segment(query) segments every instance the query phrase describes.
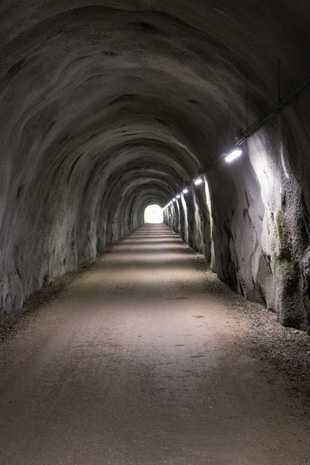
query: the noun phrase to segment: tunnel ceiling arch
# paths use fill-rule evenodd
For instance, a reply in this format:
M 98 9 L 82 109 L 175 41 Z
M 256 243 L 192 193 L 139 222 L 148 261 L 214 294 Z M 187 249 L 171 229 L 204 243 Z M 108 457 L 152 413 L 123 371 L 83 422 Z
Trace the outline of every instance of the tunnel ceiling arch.
M 2 2 L 2 49 L 3 111 L 10 115 L 2 135 L 12 151 L 12 136 L 16 143 L 15 152 L 38 164 L 46 162 L 45 158 L 66 157 L 65 165 L 69 171 L 76 162 L 76 169 L 91 171 L 92 163 L 88 161 L 97 158 L 103 171 L 108 150 L 122 150 L 137 139 L 143 138 L 149 151 L 158 144 L 164 144 L 172 155 L 166 157 L 167 169 L 172 161 L 186 155 L 187 170 L 194 174 L 210 160 L 214 159 L 229 142 L 227 138 L 227 112 L 230 107 L 232 128 L 244 127 L 244 76 L 246 68 L 251 77 L 252 95 L 250 112 L 254 115 L 272 99 L 276 83 L 275 63 L 282 54 L 282 46 L 287 30 L 283 26 L 290 13 L 291 1 L 281 1 L 281 9 L 269 2 L 247 2 L 238 8 L 229 1 L 213 2 L 165 2 L 103 1 L 95 2 L 78 1 L 28 2 Z M 291 54 L 287 53 L 286 69 L 298 69 L 306 57 L 305 50 L 298 48 Z M 298 17 L 299 26 L 290 44 L 307 42 L 305 11 L 300 11 Z M 76 161 L 78 150 L 84 150 L 80 162 Z M 150 154 L 150 165 L 156 170 L 157 164 Z M 277 11 L 278 21 L 273 21 L 273 8 Z M 177 180 L 180 186 L 184 180 L 184 176 Z M 266 27 L 266 20 L 273 26 Z
M 303 76 L 308 63 L 309 38 L 308 25 L 310 21 L 308 3 L 289 0 L 233 2 L 229 0 L 211 1 L 159 0 L 77 0 L 30 1 L 4 0 L 0 6 L 1 26 L 0 30 L 1 58 L 0 76 L 2 163 L 0 174 L 0 239 L 2 268 L 6 270 L 2 287 L 6 307 L 18 307 L 29 293 L 66 271 L 76 269 L 77 264 L 95 257 L 109 243 L 142 224 L 144 208 L 150 203 L 165 204 L 234 142 L 236 131 L 245 127 L 245 76 L 248 76 L 247 118 L 250 123 L 264 114 L 277 97 L 277 66 L 281 58 L 282 92 L 289 90 L 291 84 Z M 214 179 L 212 190 L 220 192 L 222 180 Z

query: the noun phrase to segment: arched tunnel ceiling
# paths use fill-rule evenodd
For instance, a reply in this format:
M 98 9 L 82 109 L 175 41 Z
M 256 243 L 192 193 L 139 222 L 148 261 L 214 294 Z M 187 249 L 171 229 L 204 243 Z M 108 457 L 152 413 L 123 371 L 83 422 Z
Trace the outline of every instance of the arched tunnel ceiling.
M 277 78 L 276 73 L 277 59 L 281 58 L 285 72 L 301 73 L 306 62 L 309 39 L 307 32 L 309 13 L 306 2 L 294 2 L 290 0 L 233 2 L 229 0 L 215 1 L 120 1 L 16 1 L 1 2 L 1 97 L 2 105 L 1 138 L 9 172 L 2 173 L 1 196 L 4 200 L 9 194 L 8 186 L 13 184 L 14 195 L 36 195 L 38 205 L 50 197 L 50 187 L 59 186 L 59 192 L 68 185 L 76 197 L 78 191 L 82 199 L 90 199 L 91 208 L 96 209 L 104 196 L 117 199 L 116 204 L 135 195 L 141 208 L 147 199 L 164 204 L 172 194 L 200 171 L 209 161 L 214 160 L 231 141 L 231 128 L 244 127 L 245 100 L 245 70 L 250 77 L 250 117 L 255 118 L 275 99 Z

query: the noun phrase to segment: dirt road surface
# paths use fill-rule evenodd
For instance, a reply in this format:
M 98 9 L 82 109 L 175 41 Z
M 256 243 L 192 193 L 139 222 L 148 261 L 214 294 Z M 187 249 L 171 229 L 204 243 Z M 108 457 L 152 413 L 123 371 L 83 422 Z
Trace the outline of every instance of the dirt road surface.
M 294 395 L 294 386 L 285 374 L 275 370 L 273 364 L 251 349 L 262 342 L 264 336 L 255 333 L 246 317 L 236 313 L 236 305 L 252 306 L 231 291 L 208 270 L 203 258 L 186 246 L 179 237 L 163 225 L 146 225 L 118 243 L 89 270 L 73 280 L 61 294 L 27 317 L 26 323 L 0 344 L 0 465 L 306 465 L 310 465 L 310 415 L 302 395 Z M 299 333 L 304 348 L 308 335 Z M 290 340 L 295 341 L 289 329 Z

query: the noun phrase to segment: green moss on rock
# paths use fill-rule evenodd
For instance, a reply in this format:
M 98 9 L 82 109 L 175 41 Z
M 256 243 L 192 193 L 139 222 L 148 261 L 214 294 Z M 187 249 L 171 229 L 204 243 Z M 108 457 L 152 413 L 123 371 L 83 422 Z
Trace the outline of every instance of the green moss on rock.
M 275 261 L 275 270 L 276 274 L 280 277 L 283 283 L 285 289 L 290 290 L 295 290 L 298 283 L 299 277 L 299 272 L 298 268 L 295 263 L 284 260 L 277 257 Z
M 277 257 L 275 263 L 275 269 L 276 277 L 280 285 L 280 289 L 282 289 L 279 304 L 279 320 L 282 325 L 289 327 L 300 327 L 301 320 L 300 309 L 298 304 L 299 282 L 300 274 L 298 265 L 287 260 L 282 260 Z
M 289 235 L 287 227 L 286 227 L 282 212 L 280 211 L 279 211 L 276 216 L 276 225 L 278 234 L 279 242 L 279 259 L 282 260 L 287 260 L 289 263 L 291 260 L 291 250 L 288 239 Z

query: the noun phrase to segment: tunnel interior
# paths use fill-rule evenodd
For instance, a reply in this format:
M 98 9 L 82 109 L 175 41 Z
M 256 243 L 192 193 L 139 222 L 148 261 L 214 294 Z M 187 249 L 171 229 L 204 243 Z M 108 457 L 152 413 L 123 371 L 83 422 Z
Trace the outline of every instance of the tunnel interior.
M 67 272 L 74 271 L 82 264 L 94 260 L 111 244 L 143 225 L 145 208 L 153 203 L 163 208 L 165 223 L 196 251 L 202 253 L 219 278 L 248 299 L 261 303 L 276 313 L 283 325 L 309 330 L 310 316 L 310 173 L 309 93 L 298 93 L 281 112 L 271 111 L 304 82 L 309 72 L 309 35 L 310 9 L 307 1 L 278 0 L 254 2 L 162 0 L 29 1 L 3 0 L 0 7 L 1 25 L 1 85 L 0 254 L 0 314 L 20 309 L 28 296 Z M 240 144 L 243 155 L 228 165 L 221 157 L 258 121 L 265 121 Z M 202 181 L 198 186 L 193 182 L 198 176 Z

